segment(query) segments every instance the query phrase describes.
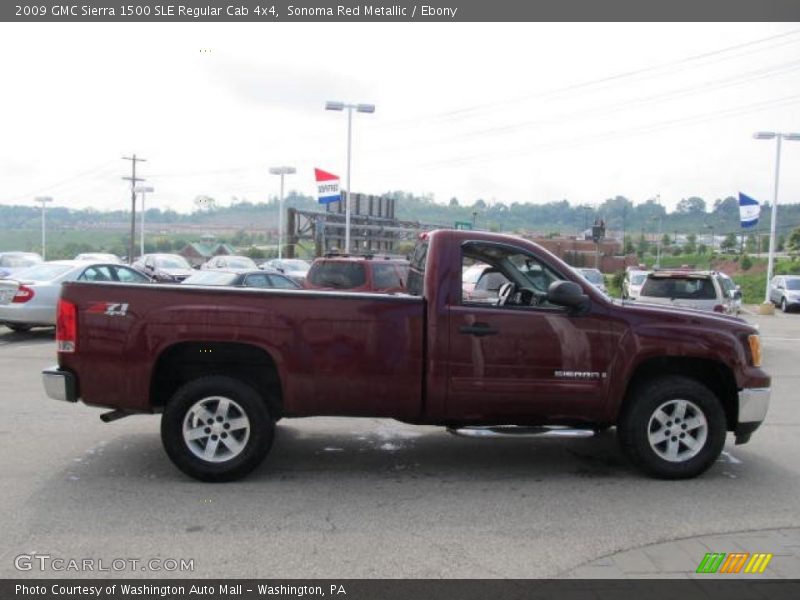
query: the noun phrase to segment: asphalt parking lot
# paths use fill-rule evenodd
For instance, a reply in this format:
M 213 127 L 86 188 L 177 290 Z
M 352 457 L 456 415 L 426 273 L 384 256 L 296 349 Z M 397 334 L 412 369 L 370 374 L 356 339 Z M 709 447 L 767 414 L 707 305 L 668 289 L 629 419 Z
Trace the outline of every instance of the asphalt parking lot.
M 95 573 L 100 576 L 293 577 L 359 578 L 548 577 L 592 576 L 591 567 L 618 555 L 631 560 L 662 542 L 716 539 L 729 546 L 707 551 L 774 551 L 744 547 L 752 532 L 790 536 L 772 564 L 776 575 L 800 578 L 800 546 L 791 537 L 800 527 L 800 410 L 797 390 L 800 385 L 800 314 L 747 317 L 762 328 L 766 368 L 773 376 L 773 398 L 767 421 L 747 445 L 735 447 L 731 437 L 721 460 L 706 475 L 691 481 L 669 482 L 646 479 L 625 462 L 612 431 L 589 439 L 461 439 L 432 427 L 413 427 L 387 420 L 322 418 L 281 421 L 272 453 L 255 473 L 242 482 L 214 485 L 195 482 L 172 467 L 160 445 L 157 416 L 136 416 L 105 425 L 99 419 L 100 410 L 46 399 L 38 372 L 56 361 L 51 330 L 18 335 L 0 326 L 0 448 L 5 463 L 0 474 L 0 507 L 3 535 L 0 539 L 0 577 L 82 577 L 92 573 L 16 569 L 15 558 L 26 553 L 71 559 L 194 559 L 194 570 L 189 573 L 128 569 Z M 682 576 L 657 565 L 647 576 Z

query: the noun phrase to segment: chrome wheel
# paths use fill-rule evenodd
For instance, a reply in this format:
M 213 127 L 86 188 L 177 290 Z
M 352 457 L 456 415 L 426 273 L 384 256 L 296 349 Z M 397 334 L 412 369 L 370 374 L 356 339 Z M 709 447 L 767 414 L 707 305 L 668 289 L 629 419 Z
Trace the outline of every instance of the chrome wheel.
M 668 461 L 677 463 L 686 461 L 697 455 L 705 445 L 708 434 L 708 424 L 705 414 L 695 403 L 688 400 L 674 399 L 663 403 L 653 413 L 648 424 L 648 440 L 653 451 L 661 458 Z
M 194 403 L 187 412 L 183 424 L 183 439 L 186 445 L 193 454 L 204 461 L 218 463 L 230 460 L 242 453 L 250 436 L 250 421 L 241 406 L 232 399 L 222 396 L 208 396 Z

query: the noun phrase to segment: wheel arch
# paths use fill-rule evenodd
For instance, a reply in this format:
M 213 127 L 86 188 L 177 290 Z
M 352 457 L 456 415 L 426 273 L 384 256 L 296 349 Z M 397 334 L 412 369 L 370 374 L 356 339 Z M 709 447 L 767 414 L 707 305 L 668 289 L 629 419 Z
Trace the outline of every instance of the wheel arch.
M 149 390 L 151 407 L 155 410 L 161 410 L 179 388 L 190 381 L 211 375 L 225 375 L 246 383 L 258 391 L 267 402 L 273 418 L 278 419 L 283 415 L 283 393 L 277 363 L 271 354 L 266 350 L 253 344 L 237 342 L 201 341 L 184 341 L 168 346 L 159 354 L 152 372 Z
M 705 386 L 719 399 L 725 413 L 727 430 L 732 431 L 735 427 L 738 417 L 738 396 L 736 380 L 732 370 L 725 364 L 711 359 L 684 357 L 665 356 L 646 359 L 637 366 L 629 379 L 617 419 L 634 399 L 636 389 L 642 384 L 655 378 L 678 375 L 693 379 Z

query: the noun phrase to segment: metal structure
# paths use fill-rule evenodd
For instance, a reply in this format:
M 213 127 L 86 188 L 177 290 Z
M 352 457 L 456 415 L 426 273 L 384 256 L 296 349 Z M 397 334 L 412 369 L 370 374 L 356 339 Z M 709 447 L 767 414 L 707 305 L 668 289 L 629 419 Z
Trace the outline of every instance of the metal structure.
M 375 112 L 375 105 L 369 104 L 350 104 L 338 101 L 328 101 L 325 106 L 326 110 L 339 111 L 347 110 L 348 119 L 347 124 L 347 141 L 346 198 L 345 225 L 345 248 L 347 252 L 351 251 L 350 241 L 351 219 L 351 204 L 349 200 L 351 196 L 351 160 L 352 138 L 352 113 L 354 109 L 357 112 L 370 114 Z
M 420 232 L 440 228 L 448 228 L 444 225 L 422 223 L 415 221 L 402 221 L 395 218 L 395 200 L 391 198 L 360 194 L 352 194 L 350 210 L 351 228 L 350 234 L 351 244 L 350 252 L 357 254 L 379 253 L 392 254 L 395 250 L 395 244 L 401 241 L 414 240 Z M 295 257 L 295 248 L 305 242 L 314 246 L 314 255 L 319 256 L 336 249 L 344 252 L 346 240 L 347 211 L 342 202 L 334 202 L 326 205 L 327 211 L 310 211 L 288 208 L 287 213 L 288 257 Z
M 46 205 L 54 200 L 50 197 L 46 197 L 44 196 L 35 198 L 35 202 L 39 203 L 41 204 L 42 216 L 41 222 L 42 230 L 42 250 L 41 255 L 43 260 L 46 260 L 46 216 L 45 218 L 46 210 Z
M 135 192 L 141 194 L 142 202 L 140 226 L 140 257 L 145 254 L 144 246 L 145 240 L 145 214 L 146 208 L 145 204 L 146 200 L 146 193 L 154 193 L 154 188 L 149 186 L 135 186 Z
M 271 175 L 280 175 L 279 218 L 279 231 L 278 254 L 279 259 L 283 258 L 284 217 L 284 179 L 286 175 L 296 174 L 296 170 L 294 167 L 286 166 L 282 166 L 280 167 L 273 167 L 268 170 Z
M 773 275 L 776 236 L 777 208 L 778 201 L 781 149 L 781 143 L 783 139 L 790 141 L 800 141 L 800 133 L 764 132 L 758 132 L 753 135 L 754 139 L 767 140 L 776 139 L 776 159 L 774 183 L 774 192 L 771 215 L 770 239 L 769 248 L 767 276 L 764 304 L 770 303 L 769 292 L 770 285 Z

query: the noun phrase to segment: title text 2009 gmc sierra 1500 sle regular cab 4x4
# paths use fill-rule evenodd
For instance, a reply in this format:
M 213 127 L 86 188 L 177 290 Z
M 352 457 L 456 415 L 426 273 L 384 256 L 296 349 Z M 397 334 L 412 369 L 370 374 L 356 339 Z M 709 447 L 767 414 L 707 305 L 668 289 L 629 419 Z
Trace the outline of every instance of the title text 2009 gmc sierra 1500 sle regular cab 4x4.
M 422 236 L 415 250 L 407 282 L 408 294 L 386 294 L 81 283 L 65 283 L 59 305 L 57 330 L 58 366 L 43 371 L 45 389 L 51 398 L 113 408 L 104 421 L 135 413 L 162 412 L 161 434 L 167 454 L 180 469 L 198 479 L 217 481 L 241 477 L 258 465 L 269 451 L 277 419 L 320 415 L 389 417 L 410 423 L 458 428 L 499 425 L 601 429 L 615 424 L 623 450 L 638 467 L 658 478 L 684 478 L 698 475 L 711 466 L 721 452 L 728 430 L 743 444 L 766 417 L 771 379 L 762 369 L 758 330 L 733 317 L 661 307 L 626 305 L 611 301 L 551 253 L 524 239 L 485 232 L 439 230 Z M 481 262 L 507 278 L 494 303 L 472 303 L 462 291 L 462 268 Z

